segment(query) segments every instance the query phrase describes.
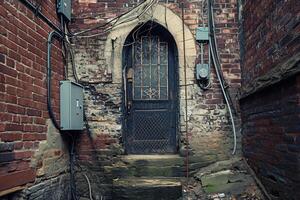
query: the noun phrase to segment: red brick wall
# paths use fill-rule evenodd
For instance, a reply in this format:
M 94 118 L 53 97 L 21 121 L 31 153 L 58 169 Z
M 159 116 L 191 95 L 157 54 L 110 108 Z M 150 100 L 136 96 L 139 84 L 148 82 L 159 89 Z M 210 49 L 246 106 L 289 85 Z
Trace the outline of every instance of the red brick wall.
M 241 109 L 243 130 L 243 152 L 249 163 L 266 187 L 273 199 L 300 199 L 300 194 L 298 190 L 300 178 L 300 159 L 299 155 L 300 149 L 300 128 L 299 123 L 300 119 L 299 115 L 300 107 L 300 77 L 299 73 L 277 83 L 257 92 L 251 94 L 240 101 L 241 105 Z M 267 75 L 280 64 L 290 59 L 299 52 L 300 48 L 299 38 L 300 34 L 299 1 L 295 0 L 287 1 L 272 1 L 268 0 L 260 1 L 245 1 L 243 8 L 243 18 L 242 31 L 244 34 L 244 47 L 245 51 L 242 62 L 242 87 L 246 87 L 250 84 L 254 82 L 256 78 Z
M 243 129 L 243 148 L 244 156 L 247 158 L 248 162 L 258 175 L 267 188 L 270 194 L 274 196 L 274 199 L 299 199 L 300 192 L 298 192 L 300 176 L 300 159 L 299 155 L 300 149 L 300 127 L 299 123 L 300 119 L 299 115 L 300 109 L 300 89 L 299 84 L 300 76 L 298 75 L 283 82 L 275 85 L 264 91 L 252 95 L 241 101 L 241 106 Z
M 0 191 L 1 191 L 31 182 L 35 180 L 37 168 L 31 167 L 31 158 L 38 149 L 40 142 L 46 140 L 48 114 L 46 102 L 47 91 L 46 86 L 46 78 L 47 38 L 51 29 L 45 22 L 40 19 L 30 10 L 17 0 L 9 1 L 5 0 L 0 3 L 0 66 L 0 140 Z M 60 46 L 57 41 L 52 51 L 53 79 L 53 102 L 55 113 L 58 114 L 59 99 L 58 80 L 63 79 L 63 66 Z M 41 12 L 58 26 L 59 25 L 56 14 L 55 0 L 49 1 L 30 1 L 34 3 L 41 2 Z
M 243 16 L 244 44 L 245 53 L 243 57 L 243 79 L 242 81 L 244 85 L 248 84 L 255 78 L 265 74 L 275 66 L 298 52 L 300 47 L 299 42 L 299 33 L 300 29 L 299 20 L 299 7 L 300 2 L 297 0 L 291 0 L 287 1 L 281 0 L 277 1 L 269 0 L 265 0 L 261 1 L 257 0 L 245 1 L 243 8 Z
M 17 0 L 4 0 L 0 7 L 1 22 L 0 31 L 0 67 L 1 71 L 0 78 L 0 114 L 1 118 L 0 127 L 0 179 L 13 180 L 8 184 L 0 184 L 0 190 L 6 189 L 31 182 L 36 178 L 35 172 L 42 166 L 31 167 L 31 160 L 34 153 L 38 150 L 40 142 L 47 140 L 47 122 L 49 118 L 46 103 L 46 49 L 47 45 L 46 41 L 51 28 Z M 101 116 L 88 114 L 92 131 L 97 132 L 96 137 L 90 138 L 85 134 L 81 135 L 78 146 L 79 158 L 90 164 L 91 168 L 99 171 L 103 174 L 102 168 L 97 168 L 98 164 L 102 166 L 108 165 L 115 159 L 111 156 L 121 155 L 119 128 L 121 126 L 120 111 L 121 102 L 119 101 L 115 104 L 116 93 L 112 92 L 108 86 L 111 77 L 106 75 L 100 70 L 93 74 L 95 80 L 101 79 L 105 84 L 93 85 L 86 88 L 88 105 L 103 109 L 95 111 Z M 240 73 L 237 34 L 237 15 L 236 0 L 215 0 L 215 7 L 217 36 L 223 70 L 226 79 L 234 92 L 240 85 Z M 101 24 L 122 13 L 138 3 L 139 1 L 131 1 L 117 0 L 113 1 L 81 0 L 72 1 L 73 5 L 72 23 L 74 30 L 89 28 L 95 24 Z M 219 84 L 212 69 L 212 89 L 205 91 L 201 91 L 194 95 L 201 108 L 206 109 L 209 113 L 202 122 L 208 127 L 213 139 L 215 131 L 226 136 L 231 135 L 230 127 L 226 114 L 219 114 L 213 110 L 225 111 L 225 107 Z M 59 43 L 57 41 L 52 51 L 53 83 L 53 104 L 55 113 L 58 114 L 59 108 L 59 101 L 58 81 L 63 78 L 63 66 Z M 193 33 L 201 22 L 197 20 L 200 14 L 200 5 L 199 1 L 185 0 L 185 21 Z M 104 44 L 106 35 L 95 41 L 89 39 L 81 40 L 85 42 L 92 59 L 98 52 L 101 60 L 91 59 L 88 64 L 98 64 L 103 61 L 103 46 L 96 44 Z M 54 23 L 59 26 L 55 10 L 55 0 L 45 1 L 32 0 L 33 3 L 41 3 L 41 12 L 45 15 Z M 102 114 L 106 116 L 111 113 L 116 114 L 116 126 L 108 128 L 110 121 L 103 125 Z M 179 5 L 180 1 L 166 5 L 180 16 L 181 12 Z M 211 147 L 219 151 L 215 154 L 227 154 L 231 153 L 218 148 L 225 146 L 213 143 Z M 27 174 L 23 179 L 15 179 L 20 172 Z M 227 146 L 233 146 L 231 140 Z M 208 143 L 204 139 L 201 143 Z M 206 147 L 203 152 L 209 151 Z

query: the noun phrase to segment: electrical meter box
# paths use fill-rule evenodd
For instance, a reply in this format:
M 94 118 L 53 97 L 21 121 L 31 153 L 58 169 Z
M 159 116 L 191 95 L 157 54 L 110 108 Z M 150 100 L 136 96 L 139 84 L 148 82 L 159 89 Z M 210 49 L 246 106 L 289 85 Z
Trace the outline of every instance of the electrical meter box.
M 196 30 L 196 40 L 199 42 L 208 42 L 209 40 L 209 31 L 208 27 L 198 27 Z
M 71 21 L 71 0 L 58 0 L 57 3 L 58 1 L 57 6 L 57 12 L 58 14 L 62 14 L 68 21 Z
M 71 81 L 67 80 L 63 81 L 60 81 L 60 122 L 61 130 L 83 130 L 84 123 L 83 122 L 83 88 L 81 85 Z
M 204 79 L 208 79 L 209 73 L 210 73 L 209 70 L 209 65 L 207 64 L 197 64 L 196 67 L 196 74 L 197 80 Z

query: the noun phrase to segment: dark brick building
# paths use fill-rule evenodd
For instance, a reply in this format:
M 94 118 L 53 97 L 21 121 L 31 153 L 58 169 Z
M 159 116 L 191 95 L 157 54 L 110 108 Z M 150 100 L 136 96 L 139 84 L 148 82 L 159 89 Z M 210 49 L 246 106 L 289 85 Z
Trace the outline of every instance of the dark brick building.
M 299 164 L 299 133 L 300 129 L 299 118 L 299 71 L 300 30 L 299 17 L 299 1 L 245 1 L 243 8 L 243 19 L 241 43 L 243 48 L 242 59 L 242 97 L 240 101 L 241 104 L 243 145 L 243 155 L 247 158 L 249 163 L 256 172 L 274 199 L 299 199 L 299 172 L 300 168 Z

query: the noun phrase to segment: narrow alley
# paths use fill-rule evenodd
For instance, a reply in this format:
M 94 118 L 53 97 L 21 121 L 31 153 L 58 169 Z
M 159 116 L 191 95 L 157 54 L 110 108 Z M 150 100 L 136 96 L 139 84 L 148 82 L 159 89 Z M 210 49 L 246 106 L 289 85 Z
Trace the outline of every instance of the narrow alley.
M 300 0 L 295 0 L 0 0 L 0 200 L 300 200 L 300 102 Z

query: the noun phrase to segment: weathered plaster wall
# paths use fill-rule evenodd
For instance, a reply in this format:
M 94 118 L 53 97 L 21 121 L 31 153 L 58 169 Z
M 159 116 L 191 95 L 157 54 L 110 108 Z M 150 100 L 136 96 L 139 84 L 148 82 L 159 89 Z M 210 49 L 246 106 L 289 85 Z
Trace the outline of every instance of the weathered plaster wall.
M 300 199 L 299 189 L 299 171 L 300 170 L 299 159 L 300 146 L 299 139 L 300 135 L 299 118 L 299 104 L 300 100 L 299 89 L 299 49 L 300 45 L 299 40 L 300 36 L 299 32 L 300 28 L 299 19 L 299 1 L 269 1 L 245 1 L 243 8 L 243 19 L 242 30 L 244 41 L 245 52 L 242 56 L 242 96 L 241 103 L 243 146 L 243 154 L 248 160 L 248 162 L 255 171 L 273 199 Z
M 36 199 L 67 199 L 69 185 L 66 173 L 68 170 L 68 152 L 60 134 L 55 129 L 49 119 L 46 102 L 46 74 L 47 38 L 49 33 L 52 29 L 43 21 L 27 8 L 20 1 L 14 0 L 5 0 L 0 3 L 0 87 L 0 192 L 0 198 L 24 199 L 22 198 Z M 58 115 L 59 105 L 59 96 L 58 81 L 63 78 L 63 60 L 61 55 L 60 44 L 56 42 L 52 51 L 53 75 L 54 79 L 53 84 L 53 102 L 55 114 Z M 59 22 L 56 15 L 55 0 L 50 1 L 30 1 L 34 3 L 40 3 L 40 8 L 42 13 L 58 26 Z M 28 188 L 22 192 L 4 197 L 2 195 L 21 190 L 24 188 Z
M 79 158 L 84 163 L 88 163 L 88 169 L 92 169 L 98 173 L 102 180 L 107 180 L 106 178 L 113 175 L 107 166 L 112 165 L 120 160 L 124 151 L 122 144 L 122 79 L 122 46 L 129 32 L 141 22 L 149 20 L 153 20 L 166 27 L 173 36 L 177 44 L 179 55 L 180 101 L 180 133 L 181 137 L 180 146 L 184 147 L 185 129 L 184 117 L 185 113 L 183 62 L 183 43 L 180 1 L 166 4 L 162 2 L 150 9 L 146 14 L 135 20 L 122 24 L 120 24 L 128 18 L 142 11 L 136 9 L 132 12 L 121 17 L 112 29 L 106 32 L 104 26 L 82 35 L 97 35 L 93 37 L 79 37 L 74 39 L 75 58 L 78 71 L 78 75 L 81 80 L 94 82 L 96 84 L 86 84 L 85 91 L 85 103 L 90 127 L 91 135 L 83 134 L 79 140 L 78 149 Z M 206 91 L 200 89 L 195 80 L 195 62 L 198 58 L 199 50 L 194 39 L 195 29 L 198 25 L 202 24 L 200 16 L 201 10 L 201 1 L 184 1 L 184 11 L 186 35 L 188 99 L 188 112 L 189 138 L 191 150 L 190 155 L 195 163 L 191 170 L 216 161 L 225 159 L 229 157 L 233 146 L 232 132 L 226 107 L 223 100 L 220 87 L 213 68 L 211 74 L 212 84 L 210 89 Z M 237 3 L 233 0 L 229 1 L 217 0 L 214 6 L 217 37 L 223 72 L 231 91 L 234 101 L 237 90 L 240 86 L 240 74 L 238 40 Z M 98 25 L 102 24 L 130 9 L 139 2 L 135 1 L 107 1 L 79 0 L 74 2 L 73 12 L 72 31 L 75 32 Z M 99 183 L 90 175 L 94 187 L 100 189 Z M 183 157 L 186 151 L 181 147 L 180 153 Z M 103 169 L 106 175 L 100 174 Z M 108 181 L 101 184 L 110 184 Z M 97 167 L 93 164 L 96 160 Z

